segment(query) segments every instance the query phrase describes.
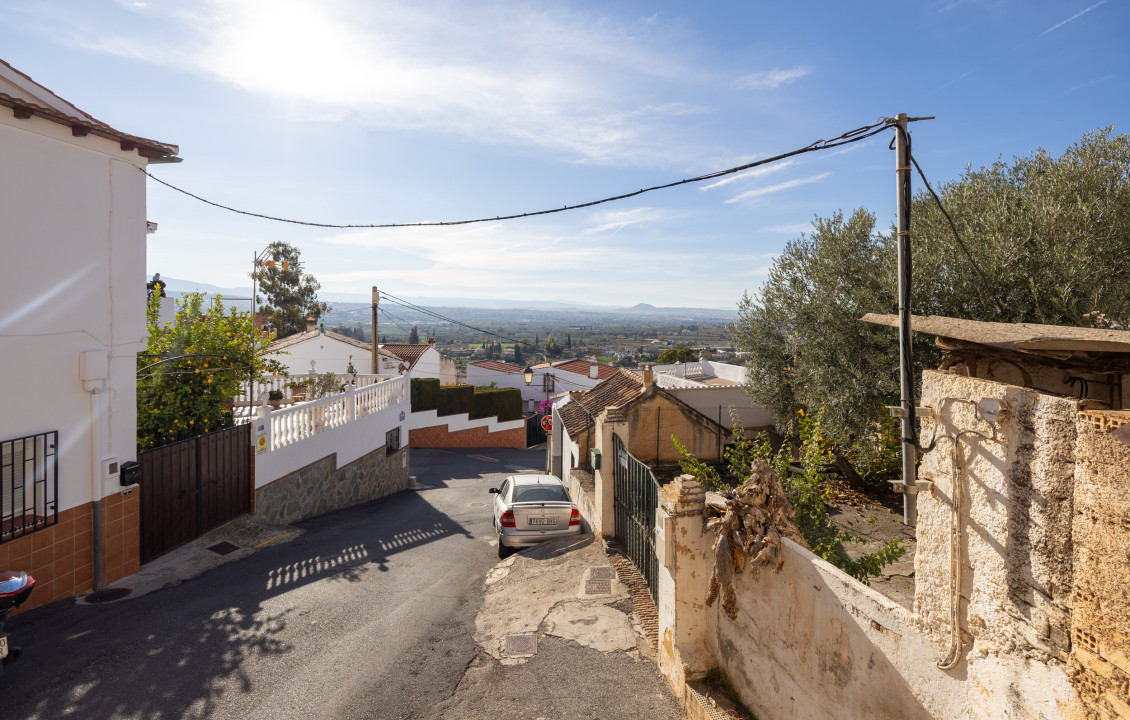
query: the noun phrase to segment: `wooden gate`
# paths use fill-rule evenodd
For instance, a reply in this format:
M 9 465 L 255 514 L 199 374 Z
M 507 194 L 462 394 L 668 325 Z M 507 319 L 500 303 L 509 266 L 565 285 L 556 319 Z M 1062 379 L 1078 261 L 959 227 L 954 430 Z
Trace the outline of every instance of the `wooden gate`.
M 619 436 L 613 432 L 614 472 L 615 538 L 647 582 L 652 598 L 656 600 L 657 588 L 658 565 L 655 547 L 655 525 L 658 496 L 658 484 L 650 468 L 630 454 Z
M 198 537 L 209 530 L 251 510 L 253 479 L 251 463 L 250 424 L 244 424 L 181 441 L 138 454 L 138 461 L 141 465 L 140 560 L 144 563 Z

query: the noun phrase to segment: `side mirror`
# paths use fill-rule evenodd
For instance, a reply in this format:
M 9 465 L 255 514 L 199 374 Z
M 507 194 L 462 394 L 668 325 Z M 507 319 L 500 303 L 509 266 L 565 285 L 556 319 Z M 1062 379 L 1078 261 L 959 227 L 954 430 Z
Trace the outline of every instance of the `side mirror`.
M 501 491 L 497 488 L 492 487 L 487 491 L 491 494 L 497 494 Z

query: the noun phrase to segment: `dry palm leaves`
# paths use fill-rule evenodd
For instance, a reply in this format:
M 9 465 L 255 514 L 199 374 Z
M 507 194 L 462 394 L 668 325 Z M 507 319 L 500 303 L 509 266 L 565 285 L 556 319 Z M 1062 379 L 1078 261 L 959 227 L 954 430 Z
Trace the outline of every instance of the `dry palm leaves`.
M 750 478 L 737 488 L 723 493 L 727 501 L 723 516 L 708 521 L 708 527 L 718 532 L 714 545 L 715 563 L 711 577 L 707 605 L 712 605 L 721 593 L 723 609 L 731 619 L 736 618 L 737 606 L 732 579 L 733 573 L 741 573 L 748 563 L 756 580 L 762 566 L 770 566 L 777 572 L 782 565 L 781 538 L 786 537 L 803 546 L 808 546 L 793 522 L 794 510 L 784 493 L 780 480 L 772 468 L 762 460 L 754 459 Z

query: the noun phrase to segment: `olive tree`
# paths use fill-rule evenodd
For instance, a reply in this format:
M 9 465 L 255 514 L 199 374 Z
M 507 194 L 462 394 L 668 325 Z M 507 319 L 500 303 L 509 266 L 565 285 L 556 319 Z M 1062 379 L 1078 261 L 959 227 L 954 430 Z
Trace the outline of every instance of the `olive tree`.
M 913 312 L 989 321 L 1130 327 L 1130 138 L 1103 130 L 1089 133 L 1057 159 L 1045 151 L 976 170 L 968 169 L 960 177 L 936 188 L 965 246 L 956 242 L 949 221 L 924 189 L 912 200 L 911 223 L 914 255 Z M 836 445 L 837 463 L 852 480 L 856 471 L 876 477 L 895 470 L 899 447 L 884 405 L 897 405 L 899 393 L 897 337 L 894 331 L 858 321 L 864 313 L 897 313 L 896 245 L 893 229 L 878 233 L 874 215 L 862 208 L 845 220 L 842 212 L 813 220 L 813 231 L 789 242 L 775 261 L 759 293 L 743 297 L 731 337 L 737 349 L 750 352 L 750 395 L 787 422 L 799 409 L 824 410 L 825 422 Z M 924 368 L 937 366 L 940 355 L 928 336 L 914 336 L 915 387 Z

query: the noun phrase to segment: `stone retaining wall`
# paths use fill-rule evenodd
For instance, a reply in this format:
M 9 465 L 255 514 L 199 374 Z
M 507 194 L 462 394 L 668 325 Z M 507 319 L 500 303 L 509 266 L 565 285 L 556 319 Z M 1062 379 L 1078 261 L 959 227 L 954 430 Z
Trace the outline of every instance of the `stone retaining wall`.
M 446 423 L 429 427 L 412 429 L 409 436 L 411 447 L 424 448 L 478 448 L 501 447 L 526 448 L 526 427 L 492 432 L 486 427 L 477 427 L 452 431 Z
M 255 515 L 270 523 L 289 523 L 369 501 L 409 488 L 409 448 L 403 448 L 386 457 L 386 448 L 382 446 L 341 468 L 337 468 L 337 454 L 332 454 L 258 489 L 255 500 Z

